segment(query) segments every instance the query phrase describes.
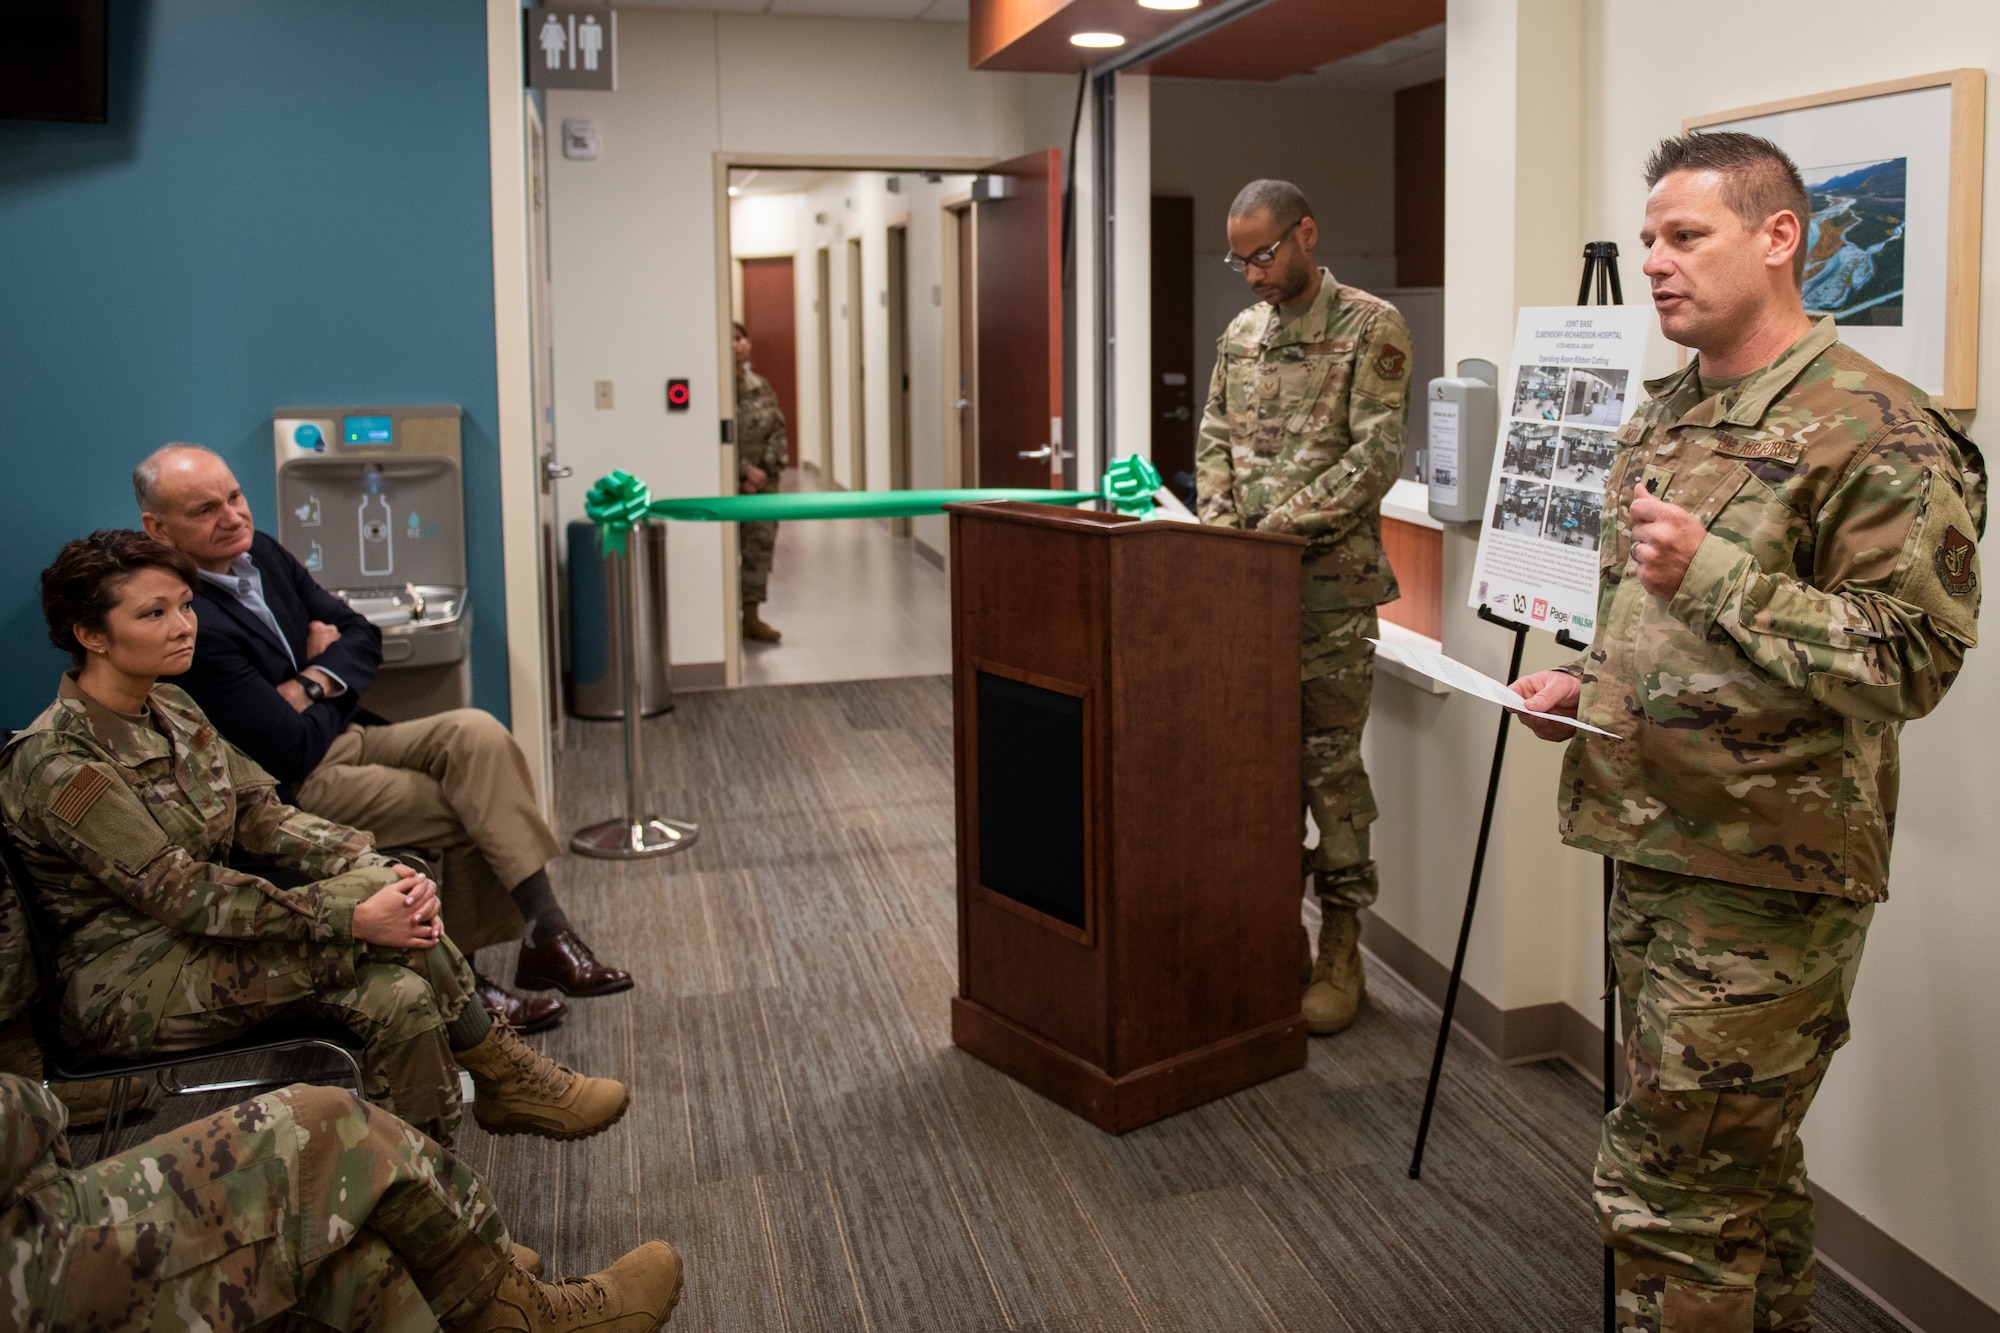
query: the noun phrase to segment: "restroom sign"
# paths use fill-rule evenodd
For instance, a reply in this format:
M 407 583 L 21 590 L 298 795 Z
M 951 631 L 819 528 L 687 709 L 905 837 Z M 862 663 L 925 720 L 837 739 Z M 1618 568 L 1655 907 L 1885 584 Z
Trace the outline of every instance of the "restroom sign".
M 529 88 L 616 91 L 616 50 L 617 10 L 585 5 L 549 4 L 532 7 L 526 11 L 525 32 Z

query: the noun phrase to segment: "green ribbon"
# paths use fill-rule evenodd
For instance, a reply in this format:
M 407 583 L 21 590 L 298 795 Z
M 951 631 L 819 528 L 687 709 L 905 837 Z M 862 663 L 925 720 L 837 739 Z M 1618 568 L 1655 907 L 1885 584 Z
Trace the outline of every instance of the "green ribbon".
M 1070 507 L 1102 499 L 1124 514 L 1143 514 L 1152 510 L 1152 495 L 1162 485 L 1159 473 L 1148 460 L 1130 455 L 1111 462 L 1099 490 L 1081 491 L 1011 488 L 765 493 L 712 497 L 677 497 L 652 500 L 644 482 L 620 469 L 605 476 L 593 486 L 585 502 L 586 515 L 598 526 L 605 551 L 622 552 L 630 527 L 647 519 L 728 522 L 790 521 L 906 517 L 941 513 L 946 505 L 992 501 L 1015 501 Z
M 1146 514 L 1153 509 L 1152 497 L 1162 484 L 1162 477 L 1148 459 L 1133 455 L 1116 459 L 1108 466 L 1101 484 L 1102 496 L 1122 514 Z
M 622 470 L 615 470 L 596 481 L 585 499 L 585 513 L 598 528 L 602 548 L 606 553 L 623 555 L 626 549 L 627 535 L 638 523 L 647 521 L 652 502 L 649 489 L 644 481 Z

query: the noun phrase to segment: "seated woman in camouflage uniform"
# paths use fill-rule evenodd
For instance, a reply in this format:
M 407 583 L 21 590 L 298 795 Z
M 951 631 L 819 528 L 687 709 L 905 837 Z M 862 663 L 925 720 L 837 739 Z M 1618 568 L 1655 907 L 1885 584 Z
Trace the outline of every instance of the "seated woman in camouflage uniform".
M 224 741 L 186 693 L 157 679 L 186 669 L 194 646 L 193 567 L 185 556 L 134 531 L 101 531 L 68 544 L 41 577 L 43 610 L 52 641 L 73 657 L 54 703 L 0 753 L 0 814 L 19 847 L 43 911 L 58 932 L 66 1037 L 80 1046 L 117 1056 L 209 1046 L 280 1015 L 332 1018 L 364 1040 L 369 1094 L 433 1137 L 449 1144 L 460 1119 L 458 1068 L 472 1075 L 476 1118 L 487 1131 L 570 1139 L 597 1133 L 623 1116 L 630 1096 L 619 1082 L 583 1077 L 538 1053 L 476 1002 L 470 966 L 445 934 L 432 881 L 373 852 L 371 836 L 283 805 L 270 775 Z M 286 890 L 227 865 L 236 850 L 316 878 Z

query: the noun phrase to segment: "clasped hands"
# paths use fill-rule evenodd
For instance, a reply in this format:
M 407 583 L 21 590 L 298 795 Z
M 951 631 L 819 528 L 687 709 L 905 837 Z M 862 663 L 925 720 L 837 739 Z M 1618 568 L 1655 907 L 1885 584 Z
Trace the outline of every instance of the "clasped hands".
M 399 877 L 356 905 L 352 922 L 356 939 L 394 949 L 429 949 L 445 937 L 436 885 L 428 876 L 396 862 L 389 868 Z
M 1705 526 L 1684 508 L 1656 498 L 1642 486 L 1636 488 L 1630 510 L 1634 561 L 1641 585 L 1649 595 L 1665 599 L 1676 595 L 1695 554 L 1706 536 Z M 1511 683 L 1509 688 L 1522 698 L 1526 709 L 1575 718 L 1581 690 L 1581 679 L 1567 672 L 1551 670 L 1533 673 Z M 1518 714 L 1517 719 L 1539 738 L 1551 741 L 1567 740 L 1576 729 L 1560 721 Z

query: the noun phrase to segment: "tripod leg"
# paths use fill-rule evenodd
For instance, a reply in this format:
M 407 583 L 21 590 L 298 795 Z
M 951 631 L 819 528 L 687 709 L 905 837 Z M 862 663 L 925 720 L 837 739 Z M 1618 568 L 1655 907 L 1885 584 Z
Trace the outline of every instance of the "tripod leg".
M 1445 998 L 1414 1149 L 1408 1172 L 1411 1179 L 1420 1179 L 1422 1161 L 1454 1015 L 1496 803 L 1506 744 L 1512 719 L 1504 708 L 1501 714 L 1463 917 Z M 1519 677 L 1528 628 L 1517 625 L 1508 678 L 1509 682 Z
M 1615 885 L 1615 862 L 1606 856 L 1603 860 L 1603 888 L 1606 928 L 1603 950 L 1606 987 L 1603 1045 L 1603 1109 L 1607 1116 L 1617 1108 L 1617 1024 L 1619 1013 L 1619 998 L 1613 970 L 1608 917 Z M 1617 1289 L 1614 1251 L 1607 1245 L 1604 1249 L 1604 1333 L 1616 1333 L 1616 1301 Z

